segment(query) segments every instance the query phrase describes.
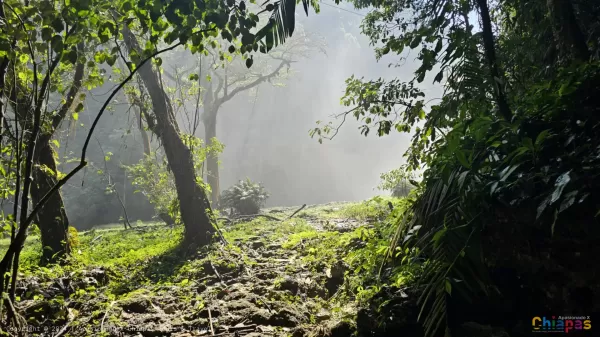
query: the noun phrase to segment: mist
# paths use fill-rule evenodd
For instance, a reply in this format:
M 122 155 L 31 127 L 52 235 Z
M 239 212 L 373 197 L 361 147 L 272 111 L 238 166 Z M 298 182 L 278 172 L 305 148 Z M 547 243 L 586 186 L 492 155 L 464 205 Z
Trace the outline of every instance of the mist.
M 341 105 L 340 98 L 344 95 L 346 79 L 352 76 L 369 80 L 378 78 L 410 80 L 417 65 L 414 55 L 406 54 L 406 60 L 386 56 L 376 63 L 375 53 L 367 38 L 361 35 L 360 23 L 367 11 L 356 11 L 348 4 L 335 8 L 324 3 L 319 14 L 310 11 L 308 17 L 299 9 L 296 14 L 298 27 L 309 35 L 321 37 L 326 42 L 325 53 L 316 52 L 291 64 L 290 75 L 277 86 L 264 82 L 254 89 L 243 92 L 221 106 L 217 119 L 217 138 L 226 146 L 220 157 L 220 190 L 225 190 L 238 181 L 247 178 L 262 183 L 270 195 L 266 206 L 287 206 L 361 200 L 386 192 L 376 190 L 381 173 L 397 168 L 405 162 L 403 155 L 410 143 L 411 135 L 392 130 L 389 136 L 379 137 L 374 130 L 366 137 L 360 133 L 358 121 L 350 114 L 333 140 L 324 139 L 322 144 L 309 136 L 309 130 L 317 127 L 316 122 L 339 124 L 343 121 L 332 117 L 352 108 Z M 77 175 L 64 189 L 66 209 L 74 223 L 86 227 L 99 224 L 117 222 L 125 215 L 123 207 L 131 220 L 149 220 L 154 213 L 151 205 L 132 185 L 121 166 L 133 164 L 142 158 L 143 150 L 135 115 L 122 92 L 111 103 L 110 110 L 101 118 L 88 152 L 90 167 Z M 85 102 L 86 108 L 76 126 L 71 123 L 62 126 L 62 143 L 67 144 L 58 151 L 64 156 L 77 156 L 90 125 L 101 105 L 115 86 L 114 78 L 102 86 L 91 90 Z M 180 52 L 162 57 L 164 69 L 193 66 L 198 59 L 190 54 Z M 431 85 L 432 80 L 426 79 L 422 88 L 430 97 L 441 97 L 440 87 Z M 182 130 L 191 130 L 188 117 L 178 114 L 177 119 Z M 68 171 L 74 164 L 65 162 L 60 165 L 60 171 Z M 204 139 L 203 127 L 201 123 L 194 134 Z M 161 145 L 154 139 L 151 146 L 156 150 Z M 99 187 L 111 183 L 111 192 Z M 117 77 L 107 68 L 107 77 Z M 111 154 L 110 162 L 104 162 L 107 153 Z M 124 201 L 123 206 L 116 196 L 117 192 Z M 390 66 L 390 63 L 401 63 L 402 67 Z
M 324 140 L 322 144 L 308 134 L 309 129 L 316 127 L 316 121 L 333 122 L 336 126 L 342 121 L 331 117 L 352 108 L 341 106 L 340 100 L 345 90 L 345 80 L 352 75 L 369 79 L 401 77 L 409 81 L 416 66 L 409 58 L 403 68 L 388 67 L 388 63 L 398 61 L 386 58 L 375 63 L 375 54 L 367 39 L 360 34 L 361 13 L 346 7 L 349 12 L 322 5 L 320 14 L 310 13 L 307 18 L 300 10 L 297 14 L 300 23 L 308 33 L 325 36 L 327 55 L 318 54 L 293 64 L 293 74 L 284 87 L 273 87 L 267 83 L 260 85 L 256 106 L 252 107 L 253 93 L 242 95 L 224 105 L 218 119 L 218 137 L 226 146 L 221 158 L 221 187 L 226 188 L 246 177 L 262 182 L 271 195 L 267 205 L 280 206 L 362 200 L 385 192 L 376 190 L 381 173 L 398 167 L 405 162 L 403 156 L 412 136 L 392 131 L 389 136 L 378 137 L 375 131 L 366 137 L 360 134 L 359 124 L 352 115 L 348 117 L 336 136 L 331 140 Z M 440 90 L 433 86 L 425 90 Z

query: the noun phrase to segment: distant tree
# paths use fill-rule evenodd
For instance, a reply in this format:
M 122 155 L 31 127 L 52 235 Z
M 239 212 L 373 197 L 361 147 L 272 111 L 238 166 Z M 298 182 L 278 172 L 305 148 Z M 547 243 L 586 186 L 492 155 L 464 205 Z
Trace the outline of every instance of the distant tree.
M 280 47 L 273 50 L 263 57 L 257 57 L 251 69 L 247 69 L 244 61 L 237 56 L 222 66 L 214 60 L 208 60 L 208 69 L 200 70 L 198 74 L 206 74 L 210 80 L 204 82 L 204 88 L 203 110 L 201 117 L 204 127 L 205 142 L 209 145 L 213 138 L 217 138 L 217 118 L 224 104 L 240 94 L 251 89 L 255 90 L 261 83 L 270 83 L 276 85 L 283 85 L 281 81 L 288 77 L 291 65 L 300 59 L 309 57 L 316 51 L 324 52 L 325 42 L 318 37 L 310 35 L 301 30 Z M 207 181 L 212 188 L 211 203 L 218 206 L 220 195 L 218 158 L 216 154 L 207 156 Z
M 390 191 L 394 197 L 403 197 L 408 195 L 412 189 L 414 189 L 416 183 L 414 180 L 416 175 L 404 166 L 401 167 L 381 174 L 380 176 L 381 182 L 377 189 L 386 191 Z

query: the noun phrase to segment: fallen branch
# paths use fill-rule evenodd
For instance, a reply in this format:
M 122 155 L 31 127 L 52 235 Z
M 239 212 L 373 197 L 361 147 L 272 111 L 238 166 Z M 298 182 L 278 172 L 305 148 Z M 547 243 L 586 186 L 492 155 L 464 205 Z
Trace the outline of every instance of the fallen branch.
M 208 308 L 209 321 L 211 333 L 212 336 L 215 336 L 212 320 L 212 316 L 210 308 Z
M 216 269 L 212 261 L 209 261 L 211 267 L 213 271 L 219 279 L 221 284 L 223 285 L 223 287 L 227 288 L 227 286 L 224 282 L 221 276 Z
M 249 215 L 239 216 L 234 219 L 236 220 L 241 219 L 252 218 L 261 216 L 271 220 L 278 221 L 283 221 L 280 219 L 269 215 L 263 214 L 256 214 L 252 215 Z
M 290 219 L 302 210 L 308 205 L 304 204 L 301 207 L 294 212 L 288 217 L 284 219 L 281 219 L 270 215 L 264 214 L 263 214 L 241 215 L 229 218 L 227 217 L 220 217 L 216 219 L 225 221 L 229 223 L 233 223 L 240 220 L 246 220 L 251 219 L 257 217 L 264 217 L 270 220 L 277 221 L 281 222 Z
M 89 242 L 92 243 L 98 240 L 103 237 L 103 235 L 99 235 L 97 236 L 93 239 Z
M 70 326 L 70 325 L 73 321 L 75 317 L 72 315 L 69 320 L 61 330 L 56 333 L 58 334 L 54 335 L 54 337 L 58 337 L 62 335 L 67 332 Z
M 115 302 L 113 300 L 107 308 L 101 321 L 100 330 L 100 332 L 104 332 L 104 327 L 103 329 L 104 322 L 106 318 L 108 313 L 112 307 Z
M 269 215 L 263 214 L 253 214 L 251 215 L 242 215 L 231 218 L 221 217 L 218 218 L 218 220 L 224 220 L 230 222 L 228 223 L 233 223 L 240 220 L 247 220 L 252 219 L 258 217 L 264 217 L 271 220 L 278 221 L 282 221 L 284 220 Z
M 285 220 L 288 220 L 292 218 L 292 217 L 302 210 L 308 205 L 304 204 L 302 206 L 293 213 Z

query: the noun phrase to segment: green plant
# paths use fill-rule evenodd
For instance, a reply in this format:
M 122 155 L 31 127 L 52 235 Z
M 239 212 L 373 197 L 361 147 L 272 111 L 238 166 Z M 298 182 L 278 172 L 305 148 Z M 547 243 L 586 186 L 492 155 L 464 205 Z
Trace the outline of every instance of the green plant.
M 237 184 L 224 191 L 221 196 L 220 204 L 222 209 L 229 208 L 233 209 L 236 214 L 246 215 L 257 214 L 268 198 L 269 194 L 260 183 L 254 183 L 247 178 L 246 180 L 242 180 Z
M 390 191 L 393 197 L 404 197 L 408 195 L 412 189 L 413 190 L 416 185 L 414 172 L 410 171 L 405 165 L 401 167 L 381 174 L 380 176 L 381 182 L 378 187 L 379 190 Z
M 76 228 L 71 226 L 69 226 L 68 229 L 68 238 L 70 247 L 73 248 L 79 246 L 80 244 L 79 234 Z
M 164 220 L 168 219 L 176 224 L 180 223 L 179 203 L 175 186 L 174 178 L 168 166 L 166 159 L 155 152 L 150 155 L 147 155 L 136 164 L 133 165 L 123 166 L 127 172 L 129 176 L 133 179 L 132 184 L 138 188 L 135 192 L 140 192 L 146 196 L 155 209 L 157 215 Z M 197 183 L 210 193 L 210 186 L 202 181 L 203 164 L 208 154 L 213 153 L 219 153 L 223 151 L 224 146 L 214 138 L 209 146 L 205 146 L 201 139 L 183 133 L 182 137 L 185 143 L 190 149 L 193 155 L 194 161 L 194 168 L 196 171 Z

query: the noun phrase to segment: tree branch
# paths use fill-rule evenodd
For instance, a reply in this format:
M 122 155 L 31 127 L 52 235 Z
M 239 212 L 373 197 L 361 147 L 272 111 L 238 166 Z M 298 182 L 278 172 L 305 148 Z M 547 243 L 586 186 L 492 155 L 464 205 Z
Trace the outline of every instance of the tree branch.
M 284 65 L 288 65 L 292 62 L 288 60 L 283 60 L 276 69 L 268 75 L 262 76 L 251 82 L 247 84 L 236 88 L 226 95 L 222 97 L 215 102 L 215 107 L 218 107 L 227 101 L 231 99 L 236 95 L 241 92 L 252 88 L 265 81 L 277 75 Z
M 75 100 L 75 97 L 79 91 L 81 86 L 85 67 L 84 63 L 77 63 L 75 70 L 73 84 L 69 90 L 68 94 L 66 96 L 66 102 L 62 106 L 58 113 L 52 119 L 52 133 L 55 131 L 66 116 L 67 113 Z M 78 45 L 79 50 L 83 50 L 83 42 Z

